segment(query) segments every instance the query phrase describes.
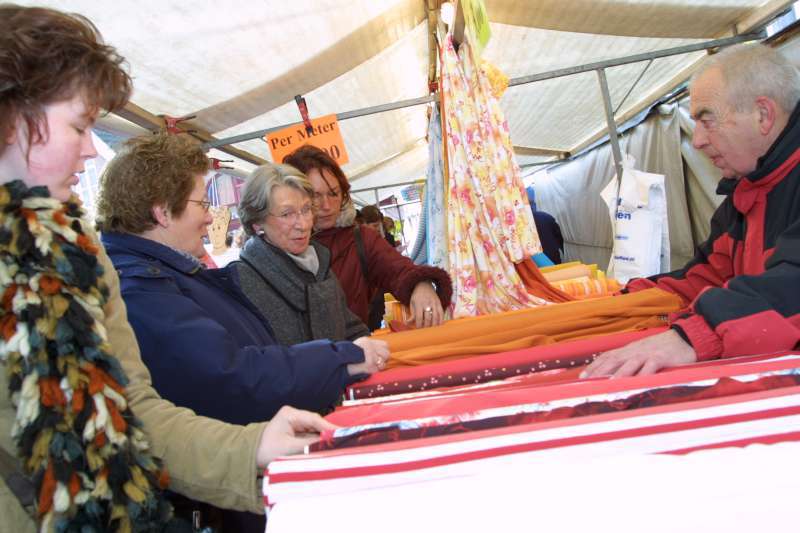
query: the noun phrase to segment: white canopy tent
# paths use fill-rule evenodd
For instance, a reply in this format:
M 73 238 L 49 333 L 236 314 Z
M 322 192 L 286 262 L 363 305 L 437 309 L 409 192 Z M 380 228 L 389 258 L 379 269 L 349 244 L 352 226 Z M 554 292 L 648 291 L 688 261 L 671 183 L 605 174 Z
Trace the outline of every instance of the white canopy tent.
M 107 3 L 84 0 L 23 1 L 85 14 L 127 59 L 136 85 L 128 116 L 147 127 L 155 115 L 194 116 L 190 126 L 219 139 L 300 120 L 293 96 L 305 95 L 312 117 L 427 96 L 430 58 L 427 17 L 439 0 L 298 0 L 291 2 L 250 2 L 242 0 L 122 1 Z M 536 0 L 527 1 L 485 0 L 493 35 L 484 56 L 512 78 L 561 68 L 745 33 L 792 3 L 761 0 Z M 510 88 L 502 100 L 515 143 L 522 154 L 574 152 L 601 136 L 606 126 L 595 75 L 588 73 Z M 356 180 L 372 186 L 416 179 L 423 173 L 425 157 L 412 154 L 425 152 L 426 111 L 423 105 L 343 121 L 342 130 L 351 159 L 345 171 Z M 618 111 L 616 119 L 624 121 L 685 79 L 703 52 L 654 60 Z M 609 69 L 608 76 L 612 100 L 617 106 L 646 66 L 644 62 Z M 255 158 L 269 159 L 268 147 L 259 139 L 235 145 Z M 524 155 L 521 164 L 543 157 Z M 249 165 L 243 158 L 235 164 L 246 170 Z
M 126 136 L 164 125 L 160 115 L 195 117 L 182 125 L 208 143 L 301 120 L 293 96 L 304 95 L 312 117 L 427 97 L 433 61 L 431 30 L 436 23 L 441 0 L 296 0 L 292 2 L 252 2 L 241 0 L 122 1 L 105 3 L 89 0 L 22 1 L 85 14 L 129 62 L 135 88 L 131 103 L 121 117 L 106 117 L 100 127 Z M 513 79 L 599 62 L 729 37 L 758 29 L 793 4 L 786 0 L 485 0 L 493 34 L 483 56 Z M 597 74 L 592 71 L 509 87 L 501 100 L 520 165 L 531 173 L 536 165 L 581 152 L 606 135 L 608 126 Z M 375 203 L 376 195 L 370 188 L 381 187 L 380 198 L 400 191 L 391 185 L 423 179 L 428 158 L 426 105 L 414 105 L 340 121 L 350 161 L 344 168 L 361 203 Z M 611 105 L 617 125 L 633 117 L 686 81 L 706 51 L 701 50 L 606 68 Z M 540 207 L 552 212 L 567 229 L 568 257 L 602 261 L 611 232 L 593 211 L 581 211 L 582 222 L 571 219 L 577 193 L 587 206 L 596 200 L 585 194 L 613 177 L 613 165 L 592 170 L 593 185 L 556 200 L 558 187 L 568 188 L 567 182 L 542 193 Z M 211 150 L 212 157 L 234 160 L 232 174 L 245 175 L 255 164 L 271 158 L 266 143 L 257 138 Z M 698 235 L 672 228 L 674 260 L 685 259 Z M 688 219 L 708 219 L 707 213 L 697 214 L 684 196 L 677 215 L 671 213 L 671 226 Z M 661 171 L 647 161 L 666 161 L 652 142 L 636 158 L 652 171 Z M 713 172 L 701 180 L 703 190 L 713 190 Z M 552 170 L 550 183 L 573 170 Z

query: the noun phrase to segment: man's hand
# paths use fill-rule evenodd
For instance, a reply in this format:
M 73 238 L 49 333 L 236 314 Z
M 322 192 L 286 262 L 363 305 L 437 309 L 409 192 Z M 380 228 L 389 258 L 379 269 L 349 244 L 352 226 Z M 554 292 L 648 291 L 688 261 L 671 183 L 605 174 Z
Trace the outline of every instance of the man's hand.
M 319 433 L 324 430 L 333 430 L 337 427 L 315 413 L 296 409 L 285 405 L 276 414 L 263 431 L 257 452 L 256 460 L 259 467 L 263 467 L 279 456 L 301 453 L 305 447 L 319 439 Z
M 623 347 L 603 353 L 582 372 L 581 378 L 604 376 L 619 377 L 635 375 L 645 375 L 652 374 L 663 368 L 693 363 L 697 361 L 696 354 L 692 346 L 685 342 L 678 333 L 672 329 L 662 333 L 633 342 Z

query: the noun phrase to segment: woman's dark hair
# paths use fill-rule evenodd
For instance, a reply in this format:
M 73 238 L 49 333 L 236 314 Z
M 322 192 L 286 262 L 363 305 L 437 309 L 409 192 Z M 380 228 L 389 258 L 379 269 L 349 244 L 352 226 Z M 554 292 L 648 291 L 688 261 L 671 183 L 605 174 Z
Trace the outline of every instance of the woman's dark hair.
M 1 4 L 0 10 L 0 155 L 4 151 L 7 141 L 22 119 L 27 131 L 27 146 L 45 140 L 48 135 L 44 106 L 81 94 L 90 110 L 117 110 L 126 104 L 132 91 L 132 80 L 122 67 L 124 60 L 113 47 L 104 44 L 96 27 L 85 17 L 40 7 L 23 7 L 11 4 Z
M 342 195 L 342 206 L 351 201 L 349 193 L 350 188 L 350 184 L 342 170 L 333 158 L 321 149 L 315 146 L 309 145 L 304 145 L 283 158 L 283 162 L 296 168 L 306 175 L 312 169 L 316 169 L 322 173 L 322 170 L 328 170 L 336 179 Z M 327 185 L 332 188 L 332 183 Z
M 381 212 L 376 205 L 366 205 L 361 211 L 365 223 L 374 223 L 383 221 L 383 216 Z

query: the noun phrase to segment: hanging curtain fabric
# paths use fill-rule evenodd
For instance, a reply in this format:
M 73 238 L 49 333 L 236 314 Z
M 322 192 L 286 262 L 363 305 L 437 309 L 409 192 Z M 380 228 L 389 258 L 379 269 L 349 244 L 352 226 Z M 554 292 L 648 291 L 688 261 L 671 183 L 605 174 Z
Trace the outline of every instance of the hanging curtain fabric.
M 423 198 L 423 208 L 420 213 L 419 225 L 412 250 L 409 254 L 409 258 L 416 264 L 420 265 L 424 265 L 428 263 L 427 246 L 427 220 L 424 196 Z
M 445 139 L 448 156 L 448 200 L 447 227 L 449 247 L 449 270 L 454 283 L 453 316 L 460 317 L 514 310 L 544 304 L 545 300 L 528 293 L 513 264 L 542 251 L 518 167 L 514 158 L 508 128 L 498 101 L 492 94 L 489 80 L 481 69 L 468 41 L 461 44 L 458 55 L 448 34 L 442 52 L 442 71 L 441 80 L 445 106 Z
M 424 216 L 426 222 L 427 256 L 428 264 L 448 270 L 448 253 L 446 223 L 444 172 L 441 119 L 438 104 L 431 107 L 428 133 L 429 159 L 424 200 L 425 209 Z

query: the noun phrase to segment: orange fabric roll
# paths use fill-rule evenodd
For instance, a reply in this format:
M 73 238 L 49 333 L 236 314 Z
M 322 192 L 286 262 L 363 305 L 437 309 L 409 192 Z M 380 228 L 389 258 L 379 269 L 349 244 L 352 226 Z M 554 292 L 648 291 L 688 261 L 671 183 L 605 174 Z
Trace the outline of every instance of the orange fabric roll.
M 552 283 L 554 287 L 578 299 L 594 298 L 612 295 L 621 289 L 619 282 L 612 278 L 594 279 L 590 279 L 584 278 L 566 280 Z
M 681 299 L 675 295 L 656 288 L 623 295 L 550 305 L 529 309 L 449 321 L 440 326 L 390 334 L 380 337 L 389 343 L 391 354 L 387 367 L 412 366 L 451 360 L 473 355 L 494 353 L 571 340 L 665 325 L 667 315 L 681 309 Z
M 551 302 L 557 303 L 570 301 L 574 299 L 568 294 L 552 286 L 547 280 L 533 261 L 529 257 L 522 262 L 515 264 L 515 268 L 525 286 L 528 293 Z

